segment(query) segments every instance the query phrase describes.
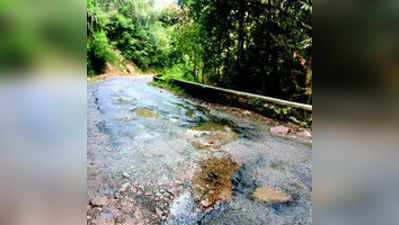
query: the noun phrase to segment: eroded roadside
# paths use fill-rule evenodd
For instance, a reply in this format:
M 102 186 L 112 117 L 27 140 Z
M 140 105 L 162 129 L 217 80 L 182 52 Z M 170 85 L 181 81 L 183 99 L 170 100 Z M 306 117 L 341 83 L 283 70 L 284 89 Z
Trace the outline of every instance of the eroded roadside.
M 234 109 L 177 97 L 169 92 L 150 85 L 151 77 L 115 78 L 90 85 L 88 89 L 88 190 L 89 200 L 87 216 L 88 224 L 287 224 L 294 223 L 311 224 L 311 167 L 311 138 L 299 135 L 296 140 L 275 135 L 269 132 L 273 122 L 247 111 L 241 111 Z M 291 135 L 307 131 L 299 128 L 284 126 L 289 128 Z

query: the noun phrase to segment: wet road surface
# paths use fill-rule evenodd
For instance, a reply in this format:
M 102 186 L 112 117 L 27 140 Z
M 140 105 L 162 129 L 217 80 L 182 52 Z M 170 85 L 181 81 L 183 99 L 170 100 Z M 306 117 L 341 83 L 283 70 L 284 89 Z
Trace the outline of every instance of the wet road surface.
M 312 204 L 311 200 L 312 186 L 312 147 L 294 140 L 269 134 L 267 124 L 253 119 L 244 119 L 226 111 L 214 110 L 204 107 L 204 102 L 196 101 L 180 98 L 167 91 L 151 85 L 152 77 L 120 77 L 88 85 L 88 195 L 90 203 L 88 207 L 88 224 L 252 224 L 270 224 L 274 225 L 299 224 L 312 224 Z M 200 162 L 205 159 L 226 158 L 239 165 L 231 179 L 232 198 L 221 199 L 208 204 L 200 199 L 205 195 L 199 196 L 201 188 L 193 180 L 203 168 Z M 257 187 L 267 187 L 289 196 L 289 201 L 271 204 L 254 198 L 252 194 Z M 213 174 L 216 181 L 217 175 Z

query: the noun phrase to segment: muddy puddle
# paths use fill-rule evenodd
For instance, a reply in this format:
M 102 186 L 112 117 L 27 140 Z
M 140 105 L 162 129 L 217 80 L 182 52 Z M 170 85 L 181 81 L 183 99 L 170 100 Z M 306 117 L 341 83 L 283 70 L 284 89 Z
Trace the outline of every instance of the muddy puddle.
M 244 165 L 235 170 L 231 178 L 232 190 L 232 198 L 228 201 L 219 201 L 213 206 L 212 210 L 206 210 L 202 215 L 197 217 L 197 222 L 191 224 L 277 224 L 285 224 L 289 221 L 293 222 L 301 220 L 305 224 L 311 224 L 311 218 L 301 219 L 301 213 L 307 212 L 305 208 L 301 208 L 300 195 L 295 193 L 287 194 L 277 189 L 265 186 L 257 186 L 255 177 L 249 172 L 251 166 Z M 285 218 L 289 215 L 296 215 L 294 220 Z M 267 217 L 262 217 L 261 215 L 270 215 Z
M 267 221 L 271 224 L 285 224 L 280 222 L 285 221 L 284 216 L 293 213 L 300 204 L 298 202 L 300 196 L 295 193 L 287 194 L 282 191 L 275 188 L 260 185 L 256 183 L 256 177 L 253 173 L 252 170 L 259 165 L 260 160 L 255 161 L 251 164 L 247 165 L 240 165 L 232 160 L 228 157 L 215 157 L 208 158 L 199 162 L 201 168 L 194 176 L 192 185 L 193 189 L 193 193 L 185 193 L 175 200 L 171 205 L 171 213 L 168 224 L 268 224 Z M 270 220 L 266 217 L 259 216 L 264 213 L 275 216 L 274 220 Z M 298 209 L 298 214 L 302 211 Z
M 137 116 L 144 118 L 157 118 L 161 115 L 160 114 L 156 112 L 146 108 L 138 108 L 133 111 L 135 112 Z
M 196 200 L 200 201 L 201 205 L 206 208 L 211 206 L 215 204 L 218 200 L 223 201 L 227 201 L 232 199 L 232 183 L 231 179 L 236 169 L 238 169 L 240 166 L 229 158 L 225 157 L 217 158 L 215 157 L 206 159 L 199 162 L 200 166 L 200 170 L 194 175 L 193 182 L 193 188 L 194 186 Z
M 193 147 L 201 150 L 216 151 L 220 150 L 223 146 L 233 142 L 239 139 L 246 140 L 251 140 L 257 138 L 257 132 L 256 128 L 241 127 L 232 121 L 225 119 L 218 118 L 210 114 L 206 114 L 209 116 L 208 120 L 204 121 L 203 120 L 195 123 L 187 129 L 186 135 L 191 142 Z

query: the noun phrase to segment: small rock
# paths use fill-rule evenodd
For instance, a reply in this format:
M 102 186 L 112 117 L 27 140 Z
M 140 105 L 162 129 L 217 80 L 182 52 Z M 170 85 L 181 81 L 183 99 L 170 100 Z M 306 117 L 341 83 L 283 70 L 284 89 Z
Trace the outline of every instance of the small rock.
M 95 223 L 97 225 L 114 225 L 115 223 L 115 219 L 111 213 L 104 213 L 100 215 L 96 218 Z
M 214 209 L 210 208 L 206 208 L 204 212 L 207 213 L 208 213 Z
M 90 200 L 91 205 L 95 206 L 102 207 L 107 205 L 109 201 L 108 201 L 107 197 L 102 197 L 98 196 Z
M 194 138 L 196 138 L 204 136 L 209 134 L 212 133 L 208 131 L 204 131 L 192 130 L 190 129 L 186 131 L 186 136 L 191 139 Z
M 155 208 L 155 209 L 157 216 L 161 217 L 163 213 L 161 209 L 157 208 Z
M 247 110 L 242 113 L 246 116 L 250 116 L 251 114 L 251 112 Z
M 177 196 L 179 194 L 179 190 L 178 192 L 177 187 L 173 187 L 175 188 L 172 188 L 168 191 L 174 195 L 172 196 Z
M 270 130 L 271 133 L 276 134 L 283 135 L 287 135 L 291 130 L 290 128 L 283 126 L 275 126 L 277 127 L 272 127 Z
M 175 123 L 180 122 L 176 119 L 172 118 L 168 119 L 173 123 Z
M 119 217 L 115 217 L 115 224 L 118 225 L 122 225 L 122 224 L 125 219 L 121 216 L 117 216 Z
M 128 188 L 130 184 L 131 183 L 126 183 L 122 185 L 120 189 L 120 192 L 125 192 Z
M 126 213 L 130 213 L 134 207 L 133 203 L 128 200 L 124 200 L 126 199 L 122 200 L 120 203 L 121 209 L 122 212 Z
M 298 135 L 306 137 L 312 137 L 312 134 L 307 130 L 305 130 L 299 133 L 298 134 Z
M 207 208 L 211 206 L 212 204 L 212 202 L 207 200 L 203 200 L 202 199 L 201 204 L 204 208 Z
M 134 214 L 135 218 L 139 221 L 142 221 L 144 218 L 144 216 L 142 212 L 139 208 L 136 208 Z
M 124 172 L 123 171 L 123 175 L 122 173 L 123 177 L 128 178 L 130 178 L 130 175 L 128 173 Z
M 121 224 L 124 225 L 137 225 L 138 223 L 138 221 L 136 219 L 129 216 L 130 217 L 126 218 L 125 222 Z
M 195 210 L 197 207 L 197 205 L 192 197 L 192 193 L 188 191 L 184 191 L 186 192 L 181 193 L 178 198 L 174 200 L 169 208 L 168 216 L 168 220 L 167 224 L 193 224 L 192 221 L 199 221 L 198 217 L 199 213 Z

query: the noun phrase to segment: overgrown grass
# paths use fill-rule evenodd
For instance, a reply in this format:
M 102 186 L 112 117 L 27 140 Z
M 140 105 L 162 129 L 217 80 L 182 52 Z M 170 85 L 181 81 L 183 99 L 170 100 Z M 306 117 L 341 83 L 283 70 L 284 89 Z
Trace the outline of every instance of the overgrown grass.
M 134 65 L 134 67 L 135 71 L 139 74 L 150 74 L 154 73 L 154 70 L 150 68 L 146 69 L 142 69 L 136 65 Z
M 102 80 L 100 79 L 96 76 L 89 76 L 91 77 L 87 77 L 87 83 L 94 83 Z
M 152 83 L 153 85 L 167 89 L 177 94 L 183 94 L 181 95 L 185 94 L 184 90 L 181 88 L 177 86 L 172 84 L 166 80 L 164 81 L 152 81 Z
M 168 68 L 169 67 L 163 68 L 159 68 L 155 70 L 157 73 L 161 74 L 163 78 L 168 79 L 178 79 L 185 80 L 189 81 L 196 82 L 196 81 L 192 75 L 188 73 L 185 73 L 184 65 L 180 64 L 177 64 L 172 67 Z
M 171 68 L 159 68 L 155 70 L 157 73 L 162 74 L 162 77 L 170 79 L 170 78 L 179 79 L 183 79 L 184 75 L 184 73 L 181 69 L 176 66 L 175 66 Z

